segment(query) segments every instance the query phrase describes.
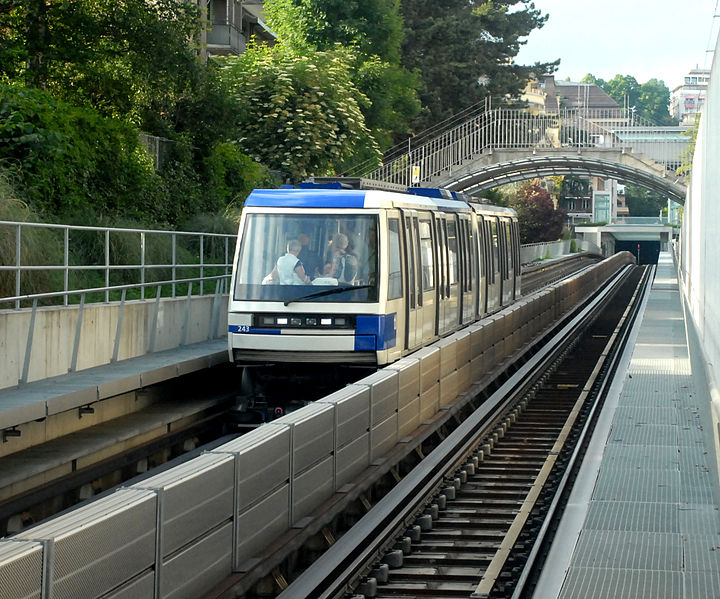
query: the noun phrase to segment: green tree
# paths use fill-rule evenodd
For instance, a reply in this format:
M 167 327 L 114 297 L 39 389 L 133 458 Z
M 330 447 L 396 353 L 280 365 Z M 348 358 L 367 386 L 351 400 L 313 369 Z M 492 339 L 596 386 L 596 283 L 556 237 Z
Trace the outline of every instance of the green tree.
M 588 73 L 582 80 L 583 83 L 591 83 L 599 86 L 613 99 L 621 106 L 629 108 L 636 115 L 644 118 L 657 125 L 671 125 L 677 123 L 669 114 L 670 91 L 662 80 L 653 78 L 640 85 L 634 77 L 627 75 L 617 75 L 609 81 L 597 78 Z
M 402 47 L 402 64 L 409 69 L 418 72 L 422 81 L 421 100 L 425 111 L 415 126 L 422 128 L 435 124 L 481 101 L 488 96 L 495 98 L 517 97 L 531 74 L 539 76 L 554 71 L 559 61 L 526 66 L 513 63 L 525 36 L 535 29 L 542 27 L 547 18 L 528 0 L 501 0 L 480 3 L 469 0 L 451 0 L 441 3 L 431 0 L 401 0 L 401 9 L 405 22 L 405 40 Z
M 190 0 L 123 0 L 6 0 L 7 8 L 0 12 L 0 30 L 3 34 L 0 46 L 0 75 L 12 80 L 23 79 L 28 85 L 47 89 L 59 98 L 77 105 L 92 106 L 107 116 L 129 118 L 148 132 L 162 134 L 171 131 L 175 105 L 182 97 L 196 93 L 202 69 L 192 45 L 202 26 L 197 2 Z
M 399 12 L 399 0 L 368 0 L 363 2 L 343 0 L 267 0 L 265 5 L 271 27 L 280 33 L 281 42 L 304 54 L 317 50 L 329 52 L 339 46 L 347 51 L 352 50 L 354 58 L 349 62 L 355 85 L 368 100 L 360 105 L 367 126 L 382 148 L 387 148 L 399 137 L 406 137 L 412 120 L 421 110 L 416 90 L 419 84 L 416 76 L 400 65 L 400 47 L 403 36 L 402 18 Z
M 54 97 L 45 91 L 17 85 L 0 85 L 0 159 L 14 175 L 19 185 L 17 192 L 23 200 L 47 216 L 116 213 L 158 215 L 166 203 L 155 195 L 161 188 L 161 181 L 153 169 L 151 160 L 139 142 L 137 128 L 127 122 L 101 117 L 93 110 L 70 105 Z
M 509 205 L 518 213 L 519 226 L 521 243 L 532 243 L 544 241 L 554 241 L 560 238 L 567 217 L 565 211 L 555 209 L 550 193 L 534 180 L 530 180 L 520 184 L 510 197 Z
M 677 124 L 677 121 L 672 118 L 669 112 L 670 96 L 670 91 L 663 81 L 653 78 L 640 85 L 639 107 L 641 115 L 657 125 L 670 125 Z
M 251 46 L 243 55 L 218 59 L 223 77 L 238 103 L 239 127 L 243 134 L 237 141 L 239 148 L 257 160 L 288 175 L 294 182 L 309 176 L 321 176 L 343 171 L 345 166 L 363 155 L 372 155 L 376 163 L 380 156 L 376 142 L 365 125 L 360 106 L 367 100 L 354 86 L 350 65 L 352 54 L 339 51 L 303 54 L 279 43 L 272 48 Z
M 652 191 L 644 187 L 632 184 L 626 184 L 625 191 L 626 204 L 632 217 L 657 217 L 663 207 L 667 206 L 667 197 Z

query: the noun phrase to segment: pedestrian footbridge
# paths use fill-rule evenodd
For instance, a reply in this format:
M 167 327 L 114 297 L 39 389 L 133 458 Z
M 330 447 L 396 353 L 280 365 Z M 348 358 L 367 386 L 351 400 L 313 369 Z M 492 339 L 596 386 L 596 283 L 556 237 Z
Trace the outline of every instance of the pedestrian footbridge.
M 455 121 L 442 130 L 434 130 L 411 139 L 388 153 L 382 166 L 370 172 L 363 171 L 362 164 L 354 173 L 373 179 L 411 186 L 443 187 L 476 195 L 506 183 L 553 175 L 597 176 L 632 182 L 666 195 L 681 204 L 685 200 L 687 185 L 685 178 L 675 174 L 691 141 L 686 127 L 661 127 L 639 123 L 622 110 L 596 110 L 582 109 L 564 110 L 556 115 L 534 115 L 521 110 L 499 108 L 491 109 L 486 106 Z

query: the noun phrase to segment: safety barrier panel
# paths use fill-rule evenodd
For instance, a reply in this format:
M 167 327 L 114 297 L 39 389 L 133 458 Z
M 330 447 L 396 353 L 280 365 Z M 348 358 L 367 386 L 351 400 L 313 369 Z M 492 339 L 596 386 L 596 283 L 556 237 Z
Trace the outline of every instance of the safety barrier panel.
M 244 571 L 259 560 L 262 550 L 284 533 L 313 519 L 314 511 L 422 423 L 455 403 L 457 396 L 524 345 L 633 259 L 629 254 L 619 254 L 571 278 L 521 300 L 499 312 L 322 399 L 162 473 L 150 477 L 0 542 L 0 587 L 8 598 L 33 597 L 48 599 L 79 597 L 129 598 L 134 597 L 198 597 L 235 571 Z

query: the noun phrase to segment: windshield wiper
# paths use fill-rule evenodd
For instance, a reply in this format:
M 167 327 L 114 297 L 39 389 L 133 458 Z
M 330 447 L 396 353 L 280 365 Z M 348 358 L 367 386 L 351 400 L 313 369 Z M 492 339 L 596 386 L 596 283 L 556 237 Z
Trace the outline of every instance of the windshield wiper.
M 329 295 L 342 292 L 349 290 L 358 290 L 372 287 L 374 285 L 366 284 L 365 285 L 353 286 L 351 285 L 334 287 L 330 289 L 323 290 L 299 296 L 285 301 L 283 305 L 287 306 L 293 302 Z

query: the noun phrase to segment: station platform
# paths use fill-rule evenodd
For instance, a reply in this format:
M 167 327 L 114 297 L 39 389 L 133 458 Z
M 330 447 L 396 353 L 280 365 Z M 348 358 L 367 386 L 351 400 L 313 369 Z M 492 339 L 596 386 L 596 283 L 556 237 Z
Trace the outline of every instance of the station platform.
M 615 380 L 611 388 L 533 597 L 545 599 L 703 599 L 720 596 L 720 526 L 717 458 L 710 395 L 702 354 L 691 320 L 686 315 L 671 254 L 661 253 L 652 287 L 645 297 L 640 324 L 628 344 Z
M 70 410 L 80 408 L 105 399 L 228 362 L 227 340 L 222 338 L 157 352 L 109 364 L 29 383 L 18 387 L 0 390 L 0 430 L 5 430 Z

